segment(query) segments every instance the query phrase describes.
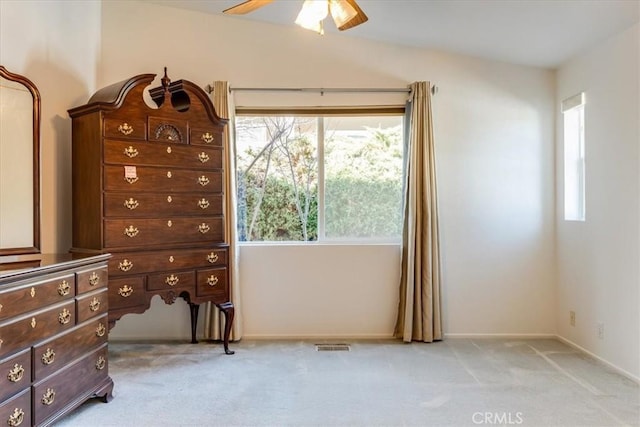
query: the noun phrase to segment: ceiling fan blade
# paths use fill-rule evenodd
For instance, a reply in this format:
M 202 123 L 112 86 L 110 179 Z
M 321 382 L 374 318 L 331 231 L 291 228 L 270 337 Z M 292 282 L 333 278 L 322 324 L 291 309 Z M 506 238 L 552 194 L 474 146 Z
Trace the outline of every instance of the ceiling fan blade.
M 368 21 L 368 17 L 366 15 L 362 10 L 357 4 L 355 0 L 346 0 L 357 12 L 355 16 L 351 19 L 337 28 L 341 31 L 349 29 Z
M 249 13 L 272 2 L 274 0 L 248 0 L 234 6 L 224 10 L 223 11 L 224 14 L 236 14 L 240 15 Z

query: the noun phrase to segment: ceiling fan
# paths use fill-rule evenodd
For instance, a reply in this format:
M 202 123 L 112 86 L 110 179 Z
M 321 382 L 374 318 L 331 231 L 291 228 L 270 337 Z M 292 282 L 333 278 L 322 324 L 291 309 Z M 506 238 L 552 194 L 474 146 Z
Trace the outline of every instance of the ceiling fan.
M 295 23 L 307 29 L 315 31 L 320 34 L 324 34 L 323 25 L 323 20 L 330 14 L 339 30 L 343 31 L 361 24 L 367 21 L 368 17 L 357 4 L 355 0 L 305 0 L 297 17 Z M 223 11 L 224 14 L 247 14 L 272 2 L 274 0 L 247 0 Z

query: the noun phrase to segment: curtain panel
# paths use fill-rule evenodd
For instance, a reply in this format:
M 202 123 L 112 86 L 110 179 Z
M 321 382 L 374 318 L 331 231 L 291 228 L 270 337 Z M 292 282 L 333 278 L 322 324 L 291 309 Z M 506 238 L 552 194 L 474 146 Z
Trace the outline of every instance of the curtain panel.
M 240 340 L 242 336 L 242 313 L 240 297 L 239 256 L 239 248 L 237 238 L 236 186 L 234 128 L 234 111 L 233 99 L 230 94 L 228 81 L 214 81 L 213 86 L 213 104 L 218 116 L 230 120 L 223 133 L 224 155 L 224 199 L 225 213 L 227 217 L 225 233 L 226 241 L 229 245 L 229 275 L 230 297 L 235 309 L 235 313 L 230 340 L 235 341 Z M 205 311 L 204 339 L 222 340 L 224 328 L 224 317 L 220 310 L 211 303 L 207 303 Z
M 409 131 L 405 146 L 404 214 L 399 306 L 394 335 L 406 342 L 416 341 L 431 342 L 442 339 L 441 304 L 440 290 L 441 279 L 437 193 L 430 83 L 422 81 L 410 84 L 411 92 L 407 110 Z

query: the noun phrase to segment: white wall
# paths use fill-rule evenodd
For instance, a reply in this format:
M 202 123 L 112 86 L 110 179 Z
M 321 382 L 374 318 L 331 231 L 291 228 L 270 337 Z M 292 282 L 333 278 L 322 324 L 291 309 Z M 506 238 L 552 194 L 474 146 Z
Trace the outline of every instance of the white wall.
M 558 110 L 557 179 L 557 249 L 558 257 L 557 326 L 559 335 L 636 377 L 640 379 L 640 249 L 639 210 L 640 192 L 640 111 L 639 24 L 613 37 L 566 63 L 557 72 L 557 106 L 564 99 L 581 91 L 586 92 L 585 121 L 586 168 L 586 222 L 563 221 L 562 117 Z M 597 339 L 597 322 L 604 322 L 604 339 Z M 576 327 L 569 326 L 569 310 L 576 312 Z
M 322 37 L 304 30 L 227 18 L 136 2 L 35 2 L 1 1 L 0 62 L 11 70 L 29 76 L 41 90 L 43 103 L 42 156 L 43 251 L 68 251 L 71 239 L 70 120 L 65 110 L 84 103 L 97 88 L 142 73 L 159 73 L 168 65 L 170 78 L 185 78 L 203 86 L 216 79 L 229 80 L 233 86 L 341 87 L 404 87 L 414 80 L 431 80 L 441 88 L 434 100 L 435 132 L 438 161 L 444 287 L 443 291 L 444 327 L 447 334 L 555 334 L 553 214 L 554 72 L 328 34 Z M 394 245 L 321 245 L 299 246 L 248 245 L 240 248 L 245 336 L 391 336 L 397 304 L 398 247 Z M 112 338 L 188 338 L 188 307 L 180 300 L 171 307 L 154 298 L 151 309 L 142 315 L 126 315 L 111 333 Z M 402 95 L 293 95 L 262 95 L 242 93 L 236 99 L 238 105 L 315 105 L 403 103 Z
M 142 73 L 160 73 L 167 65 L 170 78 L 190 80 L 203 87 L 214 80 L 228 80 L 237 87 L 404 87 L 414 80 L 431 80 L 441 88 L 434 100 L 435 131 L 442 231 L 444 329 L 450 334 L 554 334 L 554 125 L 555 77 L 552 71 L 514 65 L 327 34 L 323 38 L 309 31 L 134 2 L 104 2 L 102 8 L 102 52 L 97 86 L 102 86 Z M 254 245 L 240 248 L 245 336 L 391 336 L 397 305 L 398 246 Z M 188 309 L 181 301 L 169 307 L 155 301 L 145 315 L 126 315 L 111 333 L 112 338 L 167 338 L 188 337 Z M 237 93 L 237 105 L 262 105 L 403 103 L 404 96 L 359 95 L 264 95 Z
M 10 71 L 24 75 L 34 82 L 40 91 L 42 120 L 41 128 L 41 245 L 43 252 L 67 252 L 71 244 L 71 123 L 66 110 L 87 100 L 96 89 L 95 83 L 99 57 L 101 26 L 100 15 L 100 1 L 68 2 L 36 1 L 23 2 L 2 0 L 0 4 L 0 63 Z

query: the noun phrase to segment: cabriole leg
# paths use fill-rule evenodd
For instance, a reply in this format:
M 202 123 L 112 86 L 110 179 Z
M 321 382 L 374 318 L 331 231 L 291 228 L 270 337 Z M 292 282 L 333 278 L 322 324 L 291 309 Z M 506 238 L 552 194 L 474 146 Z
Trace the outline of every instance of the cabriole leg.
M 224 313 L 225 319 L 225 327 L 223 340 L 223 344 L 225 353 L 229 355 L 234 354 L 234 351 L 229 350 L 229 341 L 235 310 L 232 302 L 226 302 L 221 304 L 217 304 L 217 307 Z
M 199 305 L 197 304 L 189 303 L 190 309 L 191 325 L 191 329 L 192 339 L 191 343 L 199 343 L 196 339 L 196 332 L 198 315 L 199 309 Z

